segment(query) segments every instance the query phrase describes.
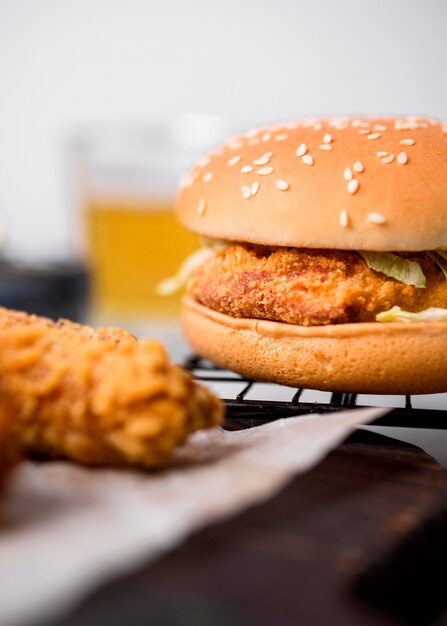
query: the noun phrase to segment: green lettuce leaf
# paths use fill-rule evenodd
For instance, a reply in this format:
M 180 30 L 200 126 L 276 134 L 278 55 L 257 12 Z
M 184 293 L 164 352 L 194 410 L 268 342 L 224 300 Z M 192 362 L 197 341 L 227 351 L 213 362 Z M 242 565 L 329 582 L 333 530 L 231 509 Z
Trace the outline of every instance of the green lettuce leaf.
M 232 245 L 231 243 L 225 240 L 220 239 L 216 239 L 203 236 L 201 236 L 200 239 L 201 246 L 209 249 L 215 252 L 220 251 Z
M 201 247 L 186 258 L 175 275 L 165 279 L 156 285 L 156 293 L 160 296 L 168 296 L 172 295 L 184 287 L 196 269 L 198 267 L 217 252 L 224 249 L 230 245 L 227 241 L 204 237 L 200 238 Z
M 432 322 L 447 321 L 447 309 L 432 307 L 416 313 L 402 310 L 399 306 L 395 306 L 388 310 L 376 315 L 376 321 L 381 322 L 417 322 L 421 321 L 428 322 Z
M 425 288 L 426 284 L 426 280 L 421 267 L 418 262 L 404 259 L 395 254 L 388 252 L 380 252 L 358 251 L 367 264 L 369 268 L 384 274 L 389 277 L 393 278 L 405 284 L 413 285 L 419 288 Z
M 216 253 L 208 247 L 204 247 L 199 249 L 187 257 L 180 267 L 177 273 L 173 276 L 165 279 L 156 285 L 156 293 L 160 296 L 168 296 L 172 295 L 184 287 L 195 270 L 200 265 Z

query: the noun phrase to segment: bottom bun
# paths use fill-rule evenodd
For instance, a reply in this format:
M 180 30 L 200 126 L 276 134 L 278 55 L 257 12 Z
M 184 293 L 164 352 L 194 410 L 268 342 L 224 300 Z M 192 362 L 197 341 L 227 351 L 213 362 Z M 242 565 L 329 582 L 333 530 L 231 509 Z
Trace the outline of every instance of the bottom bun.
M 230 369 L 254 380 L 272 382 L 296 387 L 352 393 L 395 394 L 417 394 L 447 392 L 447 322 L 379 323 L 371 322 L 307 327 L 279 322 L 231 317 L 214 311 L 200 304 L 187 294 L 182 301 L 182 324 L 185 337 L 197 354 L 224 368 Z

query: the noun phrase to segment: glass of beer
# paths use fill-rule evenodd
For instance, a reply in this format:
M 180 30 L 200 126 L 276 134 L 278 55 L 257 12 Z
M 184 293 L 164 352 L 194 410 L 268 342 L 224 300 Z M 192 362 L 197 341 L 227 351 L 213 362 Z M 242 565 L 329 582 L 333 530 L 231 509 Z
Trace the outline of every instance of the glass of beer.
M 176 191 L 181 177 L 199 156 L 221 141 L 229 132 L 226 122 L 220 118 L 212 116 L 183 116 L 170 122 L 143 129 L 108 129 L 88 131 L 78 135 L 75 146 L 78 216 L 78 246 L 90 270 L 91 284 L 90 308 L 92 319 L 109 323 L 124 319 L 165 320 L 178 317 L 181 293 L 162 296 L 157 294 L 157 285 L 167 278 L 174 276 L 185 259 L 199 247 L 198 237 L 182 228 L 177 222 L 173 209 Z

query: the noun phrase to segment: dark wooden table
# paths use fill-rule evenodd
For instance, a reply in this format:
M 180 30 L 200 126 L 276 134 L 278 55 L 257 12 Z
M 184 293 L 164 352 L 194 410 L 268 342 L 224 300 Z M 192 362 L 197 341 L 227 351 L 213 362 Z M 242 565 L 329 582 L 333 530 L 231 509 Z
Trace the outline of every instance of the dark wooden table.
M 207 529 L 193 536 L 183 545 L 157 562 L 130 574 L 93 593 L 79 608 L 53 626 L 147 626 L 342 626 L 447 623 L 447 586 L 443 569 L 447 555 L 447 474 L 433 459 L 419 449 L 372 433 L 357 432 L 311 472 L 297 478 L 278 496 L 232 520 Z

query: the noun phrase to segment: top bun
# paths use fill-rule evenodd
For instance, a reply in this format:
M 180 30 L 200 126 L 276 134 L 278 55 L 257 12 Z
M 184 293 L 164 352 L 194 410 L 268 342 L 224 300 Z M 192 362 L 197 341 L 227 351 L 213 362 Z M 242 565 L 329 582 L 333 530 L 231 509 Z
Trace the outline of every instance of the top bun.
M 184 226 L 202 235 L 227 240 L 279 246 L 387 251 L 415 251 L 447 248 L 447 123 L 419 117 L 391 118 L 310 119 L 258 128 L 233 138 L 201 159 L 183 179 L 177 198 L 177 216 Z

